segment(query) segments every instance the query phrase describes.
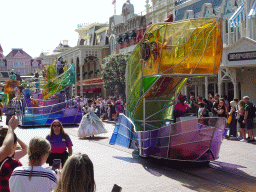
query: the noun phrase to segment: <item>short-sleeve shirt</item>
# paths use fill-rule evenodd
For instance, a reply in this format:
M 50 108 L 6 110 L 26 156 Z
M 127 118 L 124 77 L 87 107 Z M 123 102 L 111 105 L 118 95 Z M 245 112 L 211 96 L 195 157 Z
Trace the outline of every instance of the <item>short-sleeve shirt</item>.
M 43 168 L 40 166 L 33 166 L 33 168 L 31 176 L 31 180 L 29 180 L 29 174 L 32 168 L 31 166 L 20 166 L 22 167 L 17 167 L 13 172 L 11 176 L 9 184 L 10 186 L 10 191 L 13 192 L 50 192 L 54 190 L 56 186 L 57 182 L 57 176 L 53 170 Z
M 51 152 L 54 153 L 62 153 L 66 151 L 67 147 L 72 147 L 73 145 L 73 144 L 69 136 L 67 134 L 65 139 L 62 135 L 63 134 L 55 135 L 53 132 L 51 139 L 49 134 L 46 138 L 50 143 L 51 145 Z
M 13 171 L 16 167 L 22 166 L 22 164 L 20 162 L 9 157 L 8 157 L 0 163 L 0 167 L 1 166 L 3 162 L 5 162 L 4 163 L 0 171 L 0 191 L 2 192 L 6 192 L 10 191 L 9 188 L 9 180 Z
M 249 103 L 246 103 L 245 107 L 245 111 L 248 111 L 248 117 L 246 118 L 254 118 L 255 114 L 253 114 L 253 104 L 251 102 L 247 102 Z
M 224 105 L 223 107 L 222 105 L 221 110 L 224 110 L 222 114 L 218 114 L 218 117 L 226 117 L 226 109 Z

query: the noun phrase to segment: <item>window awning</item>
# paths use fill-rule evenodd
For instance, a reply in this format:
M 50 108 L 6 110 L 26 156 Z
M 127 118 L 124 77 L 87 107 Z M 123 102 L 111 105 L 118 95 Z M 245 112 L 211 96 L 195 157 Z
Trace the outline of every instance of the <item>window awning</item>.
M 256 16 L 256 0 L 253 4 L 253 5 L 249 13 L 248 18 L 251 19 L 255 18 Z
M 129 35 L 129 39 L 134 38 L 136 38 L 136 34 L 134 30 L 133 30 L 130 36 Z
M 241 4 L 239 8 L 236 11 L 231 17 L 229 20 L 230 27 L 235 28 L 233 27 L 238 27 L 240 23 L 241 23 L 246 20 L 246 17 L 244 13 L 244 4 Z
M 128 40 L 129 36 L 127 33 L 126 33 L 122 40 L 123 41 Z
M 117 43 L 123 42 L 122 41 L 122 37 L 120 35 L 116 42 Z

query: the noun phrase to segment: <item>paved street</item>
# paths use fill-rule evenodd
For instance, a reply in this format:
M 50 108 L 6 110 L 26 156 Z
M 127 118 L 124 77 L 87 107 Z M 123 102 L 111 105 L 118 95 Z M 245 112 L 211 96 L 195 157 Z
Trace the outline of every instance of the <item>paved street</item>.
M 114 124 L 103 123 L 109 132 L 93 139 L 82 140 L 77 137 L 77 127 L 66 127 L 65 130 L 70 136 L 74 145 L 73 149 L 74 153 L 80 152 L 88 154 L 94 164 L 95 176 L 97 191 L 107 192 L 111 190 L 114 184 L 121 186 L 124 192 L 129 191 L 135 192 L 166 191 L 238 191 L 256 191 L 256 162 L 255 145 L 236 141 L 224 140 L 220 153 L 220 158 L 216 161 L 211 163 L 209 168 L 200 164 L 180 163 L 172 161 L 161 160 L 157 160 L 150 158 L 142 158 L 138 157 L 137 153 L 132 150 L 117 146 L 112 146 L 108 144 L 111 135 L 114 128 Z M 24 129 L 18 128 L 16 131 L 17 136 L 27 144 L 35 136 L 40 136 L 44 137 L 50 132 L 49 128 L 29 129 Z M 27 156 L 21 159 L 24 166 L 28 163 Z

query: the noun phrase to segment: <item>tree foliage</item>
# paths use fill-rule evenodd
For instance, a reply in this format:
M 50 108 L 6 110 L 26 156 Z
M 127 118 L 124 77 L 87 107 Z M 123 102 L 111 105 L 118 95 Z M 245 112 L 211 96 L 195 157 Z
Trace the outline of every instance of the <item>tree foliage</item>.
M 104 80 L 104 88 L 110 91 L 114 91 L 116 86 L 118 87 L 119 91 L 120 94 L 125 95 L 125 75 L 126 67 L 130 54 L 119 54 L 115 55 L 111 55 L 104 59 L 104 63 L 101 65 L 102 71 L 101 69 L 102 77 Z

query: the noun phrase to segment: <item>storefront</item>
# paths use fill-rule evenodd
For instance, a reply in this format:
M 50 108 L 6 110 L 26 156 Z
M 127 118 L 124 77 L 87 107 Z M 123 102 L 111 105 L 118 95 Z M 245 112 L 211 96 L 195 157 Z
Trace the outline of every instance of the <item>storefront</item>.
M 89 98 L 96 98 L 97 96 L 104 97 L 106 96 L 106 92 L 103 86 L 104 82 L 104 80 L 100 78 L 97 78 L 93 79 L 89 79 L 81 81 L 78 81 L 78 87 L 84 87 L 82 91 L 79 88 L 77 91 L 77 95 Z M 82 92 L 82 96 L 81 93 Z M 82 86 L 81 85 L 82 83 Z
M 230 46 L 224 47 L 223 51 L 222 62 L 218 72 L 217 76 L 213 77 L 193 78 L 191 83 L 184 87 L 183 92 L 189 96 L 189 92 L 193 92 L 196 96 L 200 96 L 208 98 L 208 94 L 212 94 L 214 96 L 215 93 L 219 93 L 221 97 L 222 96 L 227 95 L 229 102 L 235 98 L 240 100 L 244 96 L 249 96 L 251 101 L 256 104 L 256 45 L 256 41 L 246 37 L 244 37 L 239 40 Z

